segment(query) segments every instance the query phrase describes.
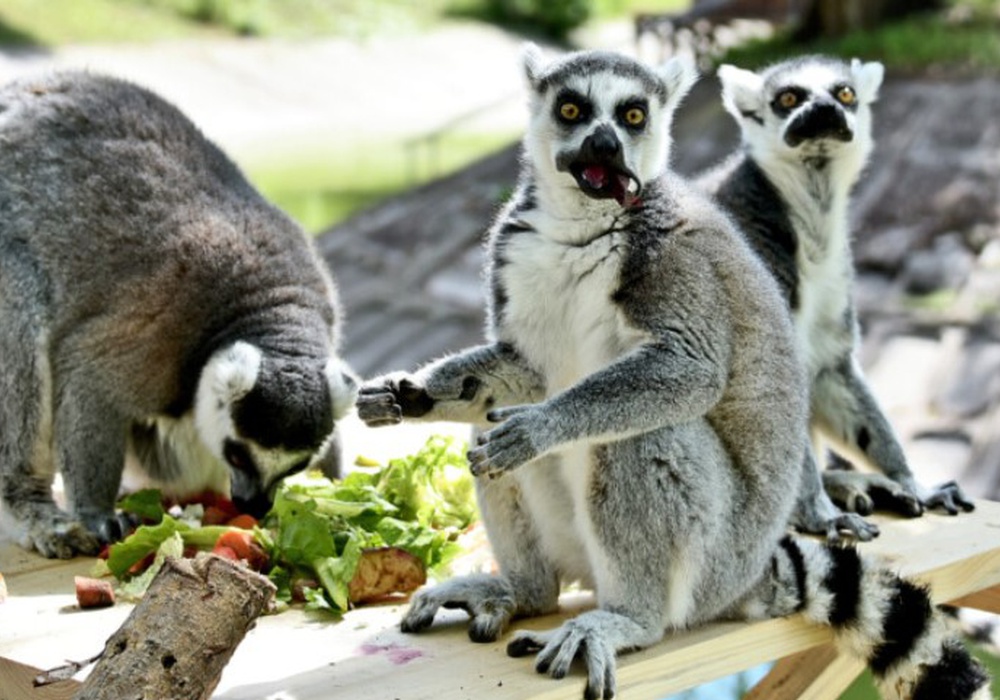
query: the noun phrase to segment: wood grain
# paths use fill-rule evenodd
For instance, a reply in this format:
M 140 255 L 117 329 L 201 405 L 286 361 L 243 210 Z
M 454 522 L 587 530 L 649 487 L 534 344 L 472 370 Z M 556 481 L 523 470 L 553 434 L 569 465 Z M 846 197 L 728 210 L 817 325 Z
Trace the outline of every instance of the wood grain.
M 535 673 L 531 660 L 506 657 L 506 637 L 495 644 L 474 644 L 468 641 L 464 612 L 443 612 L 429 632 L 406 636 L 397 629 L 403 605 L 355 609 L 338 621 L 296 609 L 260 619 L 232 656 L 213 698 L 253 700 L 284 692 L 298 700 L 319 700 L 334 697 L 363 697 L 375 700 L 462 700 L 485 697 L 495 700 L 579 700 L 585 682 L 580 668 L 559 682 Z M 814 700 L 828 700 L 836 688 L 861 670 L 857 664 L 828 655 L 831 633 L 794 617 L 751 624 L 725 623 L 671 635 L 652 648 L 620 657 L 619 689 L 622 700 L 654 700 L 769 661 L 783 659 L 764 683 L 779 681 Z M 911 520 L 880 517 L 881 537 L 859 548 L 891 568 L 930 584 L 935 602 L 946 602 L 987 591 L 968 600 L 990 602 L 1000 584 L 1000 504 L 982 501 L 974 513 L 952 517 L 933 513 Z M 33 556 L 8 570 L 4 563 L 10 550 L 0 545 L 0 571 L 6 574 L 11 597 L 0 608 L 0 654 L 39 668 L 49 668 L 68 658 L 87 658 L 99 649 L 128 613 L 129 605 L 83 613 L 73 611 L 72 575 L 88 568 L 87 560 L 54 563 Z M 559 615 L 516 622 L 515 628 L 547 629 L 594 603 L 589 593 L 564 594 Z M 782 700 L 797 695 L 765 694 L 778 686 L 764 685 L 757 696 Z M 32 596 L 34 587 L 49 593 Z

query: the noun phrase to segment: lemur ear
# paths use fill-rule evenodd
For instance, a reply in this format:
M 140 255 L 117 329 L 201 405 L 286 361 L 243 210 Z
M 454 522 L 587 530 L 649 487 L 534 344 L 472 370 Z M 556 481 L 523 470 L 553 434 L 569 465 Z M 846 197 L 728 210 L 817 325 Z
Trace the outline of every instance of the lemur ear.
M 717 73 L 722 85 L 722 98 L 724 107 L 738 122 L 742 122 L 745 117 L 756 114 L 762 109 L 763 85 L 763 78 L 756 73 L 729 65 L 724 65 L 719 68 Z
M 228 404 L 236 401 L 250 392 L 257 380 L 262 360 L 262 353 L 257 347 L 243 341 L 239 341 L 219 352 L 212 357 L 206 368 L 207 378 L 212 394 L 215 398 Z
M 876 100 L 884 77 L 884 66 L 878 62 L 871 62 L 863 63 L 856 58 L 851 61 L 851 73 L 854 79 L 860 102 L 869 103 Z
M 698 80 L 699 74 L 692 56 L 685 54 L 676 55 L 658 68 L 657 72 L 667 88 L 668 95 L 667 106 L 672 109 L 676 107 Z
M 333 416 L 334 420 L 339 420 L 354 406 L 359 384 L 358 378 L 347 365 L 337 358 L 330 358 L 324 367 L 324 371 L 332 404 Z
M 545 60 L 541 50 L 536 44 L 529 42 L 524 45 L 522 52 L 522 61 L 528 86 L 533 90 L 537 90 L 539 79 L 545 65 Z

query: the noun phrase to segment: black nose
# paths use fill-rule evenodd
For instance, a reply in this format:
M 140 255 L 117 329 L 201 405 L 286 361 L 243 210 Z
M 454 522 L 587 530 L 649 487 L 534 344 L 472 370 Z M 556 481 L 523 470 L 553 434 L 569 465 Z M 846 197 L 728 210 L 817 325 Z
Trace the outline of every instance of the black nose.
M 259 492 L 248 498 L 233 495 L 233 503 L 240 513 L 248 514 L 260 521 L 270 510 L 272 503 L 266 494 Z
M 796 147 L 805 141 L 821 139 L 833 139 L 845 142 L 851 141 L 854 135 L 848 126 L 843 110 L 835 104 L 828 102 L 820 102 L 800 112 L 793 120 L 785 132 L 785 142 L 792 147 Z
M 581 158 L 588 160 L 599 161 L 611 160 L 618 156 L 621 150 L 621 144 L 613 129 L 609 126 L 603 124 L 584 140 L 580 153 Z

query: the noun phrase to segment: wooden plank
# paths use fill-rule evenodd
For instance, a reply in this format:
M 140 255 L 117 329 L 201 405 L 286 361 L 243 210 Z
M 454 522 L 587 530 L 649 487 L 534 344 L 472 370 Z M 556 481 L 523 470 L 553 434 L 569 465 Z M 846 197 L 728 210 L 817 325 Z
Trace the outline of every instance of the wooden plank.
M 580 697 L 584 682 L 580 668 L 559 683 L 535 673 L 531 659 L 509 659 L 505 652 L 507 637 L 494 644 L 472 644 L 467 639 L 465 613 L 447 610 L 424 635 L 404 635 L 397 629 L 404 605 L 362 608 L 348 613 L 339 622 L 295 609 L 262 619 L 237 650 L 225 672 L 215 697 L 250 700 L 284 692 L 299 700 L 350 697 L 458 700 L 479 697 L 501 700 L 551 700 Z M 822 670 L 823 652 L 819 651 L 833 639 L 830 632 L 795 617 L 751 624 L 725 623 L 673 635 L 649 649 L 620 657 L 619 694 L 632 700 L 654 700 L 769 661 L 804 652 L 810 673 L 819 668 L 823 678 L 841 673 L 852 678 L 858 666 L 838 666 L 836 660 Z M 39 668 L 52 668 L 67 659 L 87 658 L 98 651 L 130 611 L 129 605 L 80 613 L 74 606 L 72 573 L 89 571 L 92 559 L 52 562 L 30 555 L 8 575 L 9 600 L 0 607 L 0 655 Z M 1000 585 L 1000 503 L 980 502 L 975 513 L 954 517 L 932 514 L 913 520 L 879 518 L 883 536 L 861 547 L 864 553 L 881 558 L 888 566 L 932 584 L 936 602 L 949 601 Z M 547 629 L 593 604 L 591 595 L 564 595 L 560 615 L 517 622 L 515 628 Z M 0 566 L 6 566 L 8 550 L 0 547 Z M 813 684 L 817 694 L 825 686 Z
M 833 644 L 825 644 L 818 647 L 786 657 L 778 661 L 767 675 L 749 692 L 745 695 L 743 700 L 836 700 L 864 669 L 863 662 L 840 655 Z
M 967 607 L 997 614 L 1000 614 L 1000 586 L 994 586 L 994 587 L 967 595 L 948 602 L 957 607 Z
M 70 700 L 80 685 L 77 681 L 70 680 L 43 686 L 36 688 L 33 684 L 33 679 L 40 673 L 39 669 L 4 658 L 0 656 L 0 699 L 5 700 Z

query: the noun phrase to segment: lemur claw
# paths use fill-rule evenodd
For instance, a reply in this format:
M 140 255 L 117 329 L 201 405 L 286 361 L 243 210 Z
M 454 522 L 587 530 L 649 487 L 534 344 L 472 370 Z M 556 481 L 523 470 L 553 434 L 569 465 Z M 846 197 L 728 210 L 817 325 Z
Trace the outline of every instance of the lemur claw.
M 400 628 L 404 633 L 417 633 L 429 628 L 439 608 L 462 609 L 471 617 L 468 632 L 471 641 L 483 643 L 495 641 L 506 628 L 516 609 L 516 604 L 508 584 L 497 576 L 473 575 L 449 580 L 441 584 L 421 590 L 413 597 L 410 607 L 401 621 Z
M 824 488 L 834 503 L 845 511 L 866 515 L 878 510 L 893 512 L 908 517 L 919 517 L 923 512 L 924 506 L 916 491 L 881 474 L 850 471 L 834 470 L 824 472 L 823 477 Z
M 611 699 L 616 693 L 615 650 L 606 640 L 599 630 L 588 624 L 585 617 L 571 619 L 557 629 L 543 632 L 522 631 L 507 645 L 507 654 L 512 657 L 523 657 L 537 652 L 535 663 L 536 671 L 560 680 L 567 675 L 574 659 L 579 658 L 583 660 L 587 670 L 587 684 L 583 695 L 586 700 Z
M 398 402 L 396 394 L 387 383 L 375 383 L 362 386 L 356 400 L 356 406 L 358 417 L 369 427 L 377 427 L 401 423 L 402 418 L 402 409 Z
M 960 509 L 965 512 L 972 512 L 975 508 L 975 504 L 964 493 L 956 481 L 948 481 L 932 490 L 930 494 L 921 500 L 926 509 L 943 508 L 949 515 L 957 515 Z
M 526 463 L 538 456 L 541 451 L 537 446 L 537 440 L 532 437 L 539 432 L 535 424 L 535 414 L 532 408 L 527 406 L 516 406 L 491 411 L 487 417 L 494 422 L 501 422 L 498 426 L 480 435 L 477 440 L 477 446 L 468 452 L 468 457 L 472 473 L 477 476 L 497 477 Z

